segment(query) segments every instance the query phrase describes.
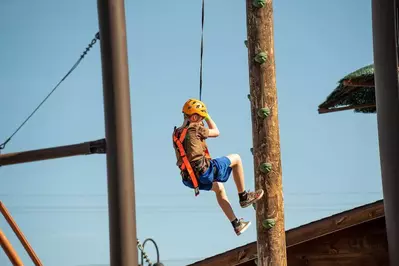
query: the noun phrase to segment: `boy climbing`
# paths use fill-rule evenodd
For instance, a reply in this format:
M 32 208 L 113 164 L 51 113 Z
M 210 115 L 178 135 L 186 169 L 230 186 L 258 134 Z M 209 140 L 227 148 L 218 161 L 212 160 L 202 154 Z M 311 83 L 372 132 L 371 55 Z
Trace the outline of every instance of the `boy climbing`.
M 223 183 L 229 179 L 231 173 L 233 173 L 233 178 L 238 192 L 240 207 L 245 208 L 256 202 L 263 196 L 264 192 L 262 189 L 252 192 L 245 190 L 243 165 L 239 154 L 234 154 L 212 159 L 209 154 L 205 140 L 208 138 L 214 138 L 219 136 L 219 131 L 215 123 L 208 114 L 207 109 L 204 103 L 195 99 L 189 99 L 183 106 L 184 121 L 181 127 L 174 129 L 173 138 L 177 161 L 177 165 L 181 171 L 182 181 L 184 185 L 195 190 L 196 197 L 200 190 L 207 191 L 211 190 L 215 192 L 217 201 L 224 213 L 231 223 L 237 235 L 241 234 L 250 226 L 251 222 L 241 219 L 237 219 L 227 197 Z M 208 128 L 204 126 L 203 119 L 207 122 Z

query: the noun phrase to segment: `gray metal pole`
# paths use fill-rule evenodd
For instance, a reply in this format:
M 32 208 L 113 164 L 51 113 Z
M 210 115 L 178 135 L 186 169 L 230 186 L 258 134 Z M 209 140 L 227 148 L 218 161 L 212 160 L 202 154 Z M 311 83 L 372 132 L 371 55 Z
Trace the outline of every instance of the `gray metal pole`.
M 93 141 L 72 145 L 55 147 L 37 150 L 33 150 L 13 153 L 4 154 L 0 154 L 0 166 L 12 165 L 17 164 L 33 162 L 54 159 L 67 157 L 74 156 L 96 154 L 106 153 L 106 143 L 104 138 L 100 140 Z
M 373 41 L 375 76 L 376 98 L 380 159 L 384 200 L 385 215 L 387 230 L 387 236 L 389 249 L 390 265 L 399 265 L 399 162 L 399 110 L 397 56 L 396 45 L 395 20 L 395 0 L 372 0 L 372 15 Z
M 136 222 L 134 186 L 133 154 L 132 131 L 131 121 L 129 81 L 124 1 L 120 0 L 97 0 L 100 32 L 100 38 L 104 95 L 104 104 L 107 150 L 108 194 L 110 238 L 110 266 L 138 266 L 138 259 L 136 228 Z

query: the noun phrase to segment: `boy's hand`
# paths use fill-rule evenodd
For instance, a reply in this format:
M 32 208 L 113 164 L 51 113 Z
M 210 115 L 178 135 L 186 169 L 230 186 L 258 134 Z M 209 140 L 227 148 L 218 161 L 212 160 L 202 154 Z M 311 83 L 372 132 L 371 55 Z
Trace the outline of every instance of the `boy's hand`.
M 218 137 L 220 133 L 215 123 L 212 119 L 208 113 L 205 118 L 206 123 L 207 122 L 209 130 L 209 134 L 208 137 Z

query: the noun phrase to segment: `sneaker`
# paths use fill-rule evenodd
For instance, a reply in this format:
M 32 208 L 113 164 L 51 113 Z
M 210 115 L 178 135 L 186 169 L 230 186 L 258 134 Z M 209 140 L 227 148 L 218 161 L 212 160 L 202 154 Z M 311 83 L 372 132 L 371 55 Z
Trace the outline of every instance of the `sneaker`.
M 234 228 L 234 230 L 237 236 L 238 236 L 244 232 L 251 224 L 251 222 L 249 221 L 245 221 L 241 218 L 240 220 L 239 218 L 239 224 L 238 226 Z
M 264 194 L 264 191 L 261 189 L 258 190 L 254 192 L 247 191 L 247 199 L 244 201 L 240 201 L 240 206 L 243 208 L 245 208 L 251 205 L 256 202 L 260 199 L 261 199 Z

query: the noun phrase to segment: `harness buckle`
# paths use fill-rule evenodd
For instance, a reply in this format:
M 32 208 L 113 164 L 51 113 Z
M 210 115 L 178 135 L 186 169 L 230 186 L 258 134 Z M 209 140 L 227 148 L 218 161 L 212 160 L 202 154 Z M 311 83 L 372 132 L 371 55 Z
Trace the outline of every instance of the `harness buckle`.
M 195 187 L 197 188 L 194 188 L 195 196 L 198 196 L 200 194 L 199 187 Z

